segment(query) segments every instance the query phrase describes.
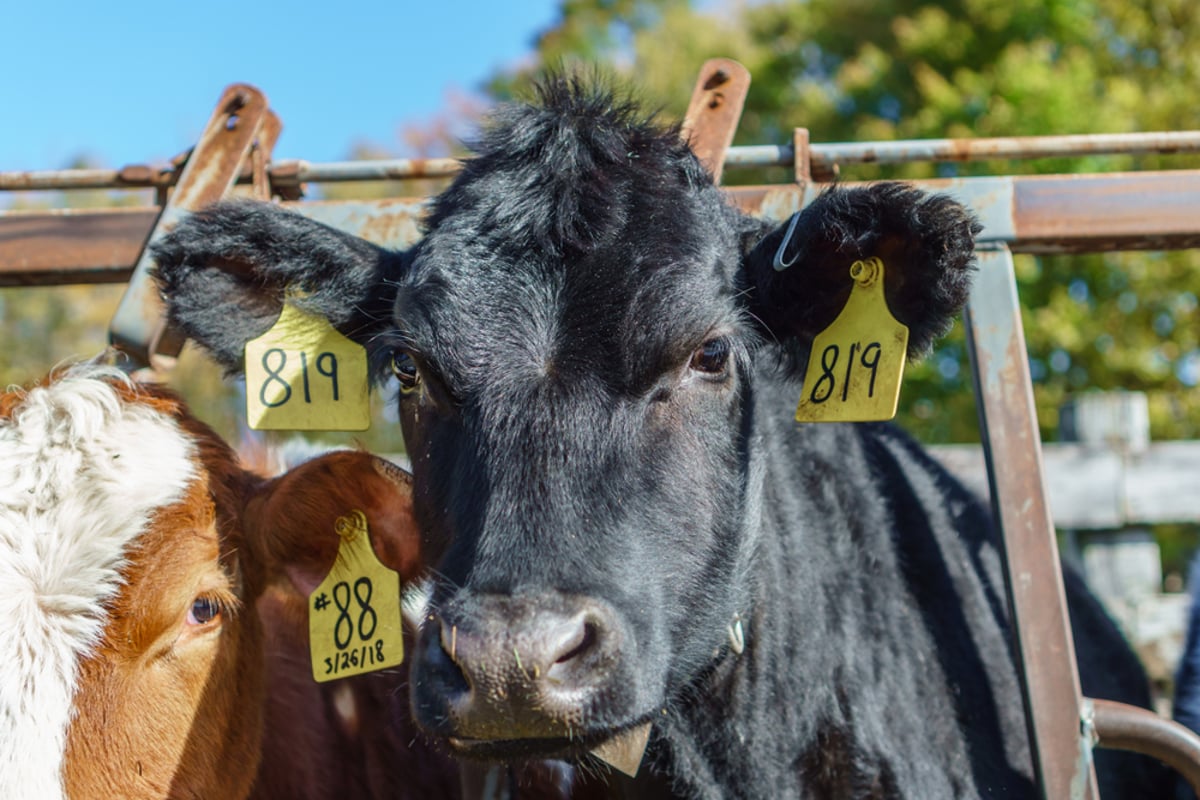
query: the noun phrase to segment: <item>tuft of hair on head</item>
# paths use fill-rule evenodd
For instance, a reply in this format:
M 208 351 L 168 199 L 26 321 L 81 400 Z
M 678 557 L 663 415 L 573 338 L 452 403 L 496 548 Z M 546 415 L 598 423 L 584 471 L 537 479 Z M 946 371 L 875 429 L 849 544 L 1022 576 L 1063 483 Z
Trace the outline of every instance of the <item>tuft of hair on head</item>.
M 647 176 L 677 175 L 683 186 L 698 186 L 711 180 L 681 136 L 680 125 L 661 122 L 656 111 L 647 111 L 631 91 L 603 72 L 574 69 L 545 72 L 527 87 L 528 98 L 496 106 L 483 122 L 478 137 L 469 143 L 475 155 L 467 160 L 453 185 L 436 200 L 426 225 L 430 231 L 465 209 L 480 208 L 480 228 L 504 232 L 498 245 L 518 248 L 535 247 L 559 256 L 584 254 L 603 246 L 625 226 L 639 187 L 652 183 Z

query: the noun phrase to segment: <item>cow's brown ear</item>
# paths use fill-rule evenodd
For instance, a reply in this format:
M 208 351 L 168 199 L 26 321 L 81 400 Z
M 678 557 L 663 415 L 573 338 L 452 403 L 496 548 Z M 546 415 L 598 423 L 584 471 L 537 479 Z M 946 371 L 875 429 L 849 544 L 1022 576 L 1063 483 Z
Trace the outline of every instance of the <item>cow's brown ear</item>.
M 333 565 L 339 548 L 338 520 L 358 510 L 365 516 L 373 550 L 384 565 L 398 572 L 403 583 L 419 578 L 424 566 L 422 540 L 413 515 L 411 475 L 385 459 L 360 451 L 336 451 L 313 459 L 264 484 L 248 502 L 244 522 L 246 544 L 267 573 L 286 574 L 298 591 L 306 595 L 324 579 Z

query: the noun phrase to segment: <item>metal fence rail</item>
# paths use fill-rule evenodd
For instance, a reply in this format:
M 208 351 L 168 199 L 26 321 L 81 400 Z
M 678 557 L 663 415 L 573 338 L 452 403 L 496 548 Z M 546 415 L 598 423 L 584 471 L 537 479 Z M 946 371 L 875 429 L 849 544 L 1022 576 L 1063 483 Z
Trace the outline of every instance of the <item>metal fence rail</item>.
M 1200 169 L 1146 172 L 988 177 L 916 181 L 925 190 L 951 193 L 972 207 L 985 226 L 980 241 L 1006 244 L 1015 253 L 1095 252 L 1112 250 L 1179 249 L 1200 246 Z M 0 212 L 0 286 L 122 282 L 126 281 L 161 210 L 156 205 L 136 208 Z M 288 204 L 297 211 L 348 230 L 386 247 L 406 247 L 417 240 L 424 198 L 367 201 L 295 201 Z M 786 184 L 726 188 L 730 200 L 748 212 L 782 221 L 817 195 L 826 184 Z
M 983 138 L 907 140 L 867 142 L 812 143 L 807 150 L 813 171 L 832 170 L 838 165 L 1033 159 L 1044 158 L 1073 158 L 1093 155 L 1200 154 L 1200 131 Z M 348 182 L 450 177 L 458 172 L 462 163 L 456 158 L 400 159 L 315 163 L 304 160 L 279 160 L 269 166 L 266 174 L 274 187 L 298 186 L 304 183 Z M 163 188 L 176 184 L 181 170 L 176 167 L 157 168 L 146 165 L 134 165 L 116 169 L 88 169 L 0 172 L 0 191 Z M 736 169 L 795 166 L 795 146 L 789 145 L 732 146 L 726 151 L 725 168 Z M 243 184 L 252 182 L 248 169 L 238 178 Z

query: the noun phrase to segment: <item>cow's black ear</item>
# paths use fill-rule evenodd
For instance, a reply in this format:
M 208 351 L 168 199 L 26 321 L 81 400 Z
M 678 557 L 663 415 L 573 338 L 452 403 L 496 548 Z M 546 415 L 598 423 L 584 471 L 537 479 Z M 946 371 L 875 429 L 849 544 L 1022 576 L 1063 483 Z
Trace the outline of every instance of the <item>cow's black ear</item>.
M 184 219 L 152 249 L 157 265 L 155 277 L 162 292 L 170 323 L 209 350 L 215 359 L 231 373 L 241 372 L 244 344 L 268 330 L 280 314 L 285 295 L 297 289 L 296 306 L 326 318 L 343 334 L 365 344 L 390 323 L 395 294 L 395 279 L 403 269 L 404 256 L 267 202 L 230 201 L 219 203 Z
M 886 299 L 894 316 L 909 328 L 908 355 L 915 358 L 925 354 L 935 340 L 946 332 L 967 300 L 974 265 L 974 236 L 982 229 L 969 210 L 946 195 L 930 195 L 903 183 L 885 182 L 854 188 L 831 187 L 795 217 L 763 236 L 743 258 L 744 278 L 750 290 L 750 310 L 774 338 L 805 354 L 813 338 L 831 323 L 846 303 L 853 285 L 849 270 L 854 261 L 874 256 L 884 262 Z

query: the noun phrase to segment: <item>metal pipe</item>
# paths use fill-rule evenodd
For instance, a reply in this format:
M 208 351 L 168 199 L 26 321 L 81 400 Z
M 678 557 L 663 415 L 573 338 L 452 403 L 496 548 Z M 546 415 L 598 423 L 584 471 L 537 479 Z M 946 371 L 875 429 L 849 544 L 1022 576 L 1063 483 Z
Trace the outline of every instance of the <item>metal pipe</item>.
M 838 164 L 973 161 L 996 159 L 1026 159 L 1109 154 L 1167 154 L 1200 153 L 1200 131 L 996 138 L 911 140 L 814 144 L 809 148 L 812 167 L 827 170 Z M 460 170 L 460 162 L 453 158 L 429 158 L 313 163 L 303 160 L 276 161 L 267 168 L 271 180 L 275 185 L 376 180 L 395 180 L 452 176 Z M 115 170 L 102 169 L 0 172 L 0 190 L 130 189 L 173 185 L 178 179 L 178 170 L 137 165 Z M 725 164 L 731 168 L 790 166 L 794 163 L 794 149 L 789 145 L 759 145 L 728 148 Z M 238 182 L 250 182 L 248 170 L 241 175 Z
M 1171 154 L 1200 152 L 1200 131 L 1014 137 L 996 138 L 907 140 L 877 142 L 813 144 L 810 148 L 812 165 L 829 168 L 836 164 L 861 163 L 900 163 L 930 161 L 973 161 L 997 159 L 1030 159 L 1052 157 L 1077 157 L 1102 154 Z
M 1174 721 L 1164 719 L 1148 710 L 1109 700 L 1090 699 L 1093 710 L 1093 725 L 1098 738 L 1096 746 L 1138 752 L 1157 758 L 1180 773 L 1196 793 L 1200 796 L 1200 736 Z
M 427 159 L 399 159 L 314 163 L 302 160 L 283 162 L 272 166 L 269 172 L 273 182 L 291 183 L 314 182 L 333 182 L 412 179 L 453 176 L 461 169 L 461 162 L 455 158 L 431 158 Z
M 148 167 L 127 168 L 136 170 L 137 180 L 127 182 L 122 176 L 123 170 L 99 169 L 82 169 L 15 172 L 0 172 L 0 190 L 29 191 L 85 189 L 108 189 L 141 188 L 173 184 L 179 177 L 172 169 L 154 170 Z

